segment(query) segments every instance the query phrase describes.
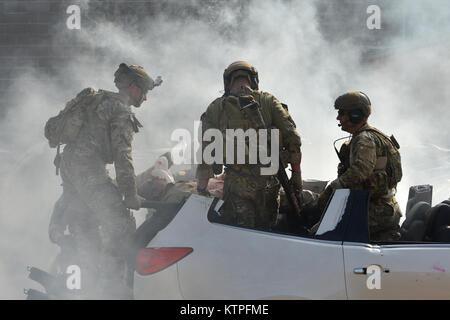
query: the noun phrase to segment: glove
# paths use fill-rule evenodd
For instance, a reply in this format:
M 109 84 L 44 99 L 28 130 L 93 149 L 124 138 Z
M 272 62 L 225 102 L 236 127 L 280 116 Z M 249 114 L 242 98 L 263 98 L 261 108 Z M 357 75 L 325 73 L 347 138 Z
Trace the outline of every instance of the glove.
M 143 198 L 136 194 L 132 196 L 125 196 L 124 203 L 126 208 L 132 209 L 135 210 L 139 210 L 141 207 L 141 201 L 144 200 Z
M 293 186 L 295 190 L 297 190 L 301 191 L 303 188 L 301 172 L 293 171 L 292 170 L 292 175 L 290 179 L 290 182 L 292 186 Z

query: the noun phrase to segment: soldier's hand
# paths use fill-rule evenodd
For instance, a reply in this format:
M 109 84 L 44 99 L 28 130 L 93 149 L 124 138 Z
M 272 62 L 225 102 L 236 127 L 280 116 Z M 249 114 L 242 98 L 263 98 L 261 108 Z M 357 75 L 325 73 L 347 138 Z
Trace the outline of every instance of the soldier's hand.
M 135 210 L 139 210 L 141 207 L 141 202 L 145 199 L 143 198 L 136 194 L 137 195 L 130 196 L 126 196 L 124 200 L 125 207 L 131 209 Z
M 292 177 L 291 175 L 290 181 L 294 189 L 301 191 L 303 188 L 301 172 L 296 171 L 292 171 Z

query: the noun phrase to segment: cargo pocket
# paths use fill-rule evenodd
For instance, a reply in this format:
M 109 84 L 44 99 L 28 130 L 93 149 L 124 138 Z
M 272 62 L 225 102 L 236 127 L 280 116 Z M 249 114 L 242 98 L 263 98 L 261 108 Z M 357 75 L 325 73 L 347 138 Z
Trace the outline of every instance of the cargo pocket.
M 382 197 L 382 196 L 387 194 L 389 192 L 388 181 L 387 175 L 385 171 L 375 171 L 371 177 L 369 181 L 369 185 L 367 187 L 371 192 L 371 197 L 376 198 Z

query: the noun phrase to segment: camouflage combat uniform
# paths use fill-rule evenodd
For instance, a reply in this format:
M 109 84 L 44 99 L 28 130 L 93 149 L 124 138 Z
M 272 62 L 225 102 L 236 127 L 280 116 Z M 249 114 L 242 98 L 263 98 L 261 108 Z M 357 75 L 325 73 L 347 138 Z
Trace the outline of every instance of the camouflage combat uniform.
M 99 232 L 99 222 L 97 218 L 83 202 L 79 201 L 78 197 L 73 197 L 73 193 L 64 192 L 55 204 L 49 224 L 49 235 L 51 240 L 60 246 L 60 253 L 56 258 L 51 272 L 59 274 L 65 274 L 68 266 L 73 265 L 78 265 L 82 271 L 80 296 L 86 298 L 95 297 L 97 293 L 95 285 L 99 272 L 100 241 Z M 67 228 L 70 233 L 64 234 Z M 54 238 L 56 233 L 59 238 Z
M 132 195 L 137 193 L 133 163 L 131 152 L 131 144 L 135 133 L 140 125 L 126 102 L 126 97 L 118 93 L 102 91 L 101 102 L 91 108 L 87 108 L 87 120 L 76 141 L 65 146 L 61 161 L 61 172 L 64 192 L 77 202 L 78 206 L 72 204 L 73 210 L 80 212 L 86 212 L 86 208 L 95 215 L 100 224 L 99 231 L 101 242 L 100 267 L 103 284 L 116 286 L 109 291 L 114 298 L 116 294 L 121 298 L 126 287 L 127 276 L 130 277 L 126 264 L 126 251 L 132 235 L 136 228 L 135 221 L 129 210 L 126 209 L 122 201 L 122 195 Z M 117 185 L 113 183 L 106 169 L 107 163 L 114 163 L 116 173 Z M 75 213 L 70 216 L 78 215 Z
M 348 145 L 348 152 L 343 152 L 341 147 L 341 155 L 344 161 L 338 165 L 338 178 L 334 183 L 340 188 L 346 188 L 360 190 L 367 190 L 370 192 L 369 213 L 369 225 L 370 239 L 375 241 L 380 240 L 398 240 L 400 236 L 399 229 L 399 221 L 402 215 L 397 201 L 395 197 L 397 182 L 391 178 L 394 176 L 401 176 L 401 167 L 400 158 L 396 159 L 388 159 L 389 150 L 395 147 L 386 135 L 365 123 L 353 136 Z M 399 172 L 392 172 L 396 167 Z M 391 163 L 394 161 L 398 163 Z
M 280 186 L 276 175 L 264 176 L 260 174 L 260 169 L 258 165 L 248 164 L 248 157 L 246 157 L 246 164 L 226 164 L 224 186 L 224 204 L 221 209 L 226 223 L 235 225 L 266 230 L 270 230 L 275 223 L 279 207 L 279 192 Z M 268 129 L 275 128 L 279 129 L 281 143 L 280 148 L 285 147 L 290 153 L 291 159 L 299 159 L 301 142 L 300 137 L 296 130 L 295 124 L 287 111 L 275 97 L 268 93 L 243 87 L 239 96 L 256 101 L 260 106 L 265 124 Z M 223 133 L 225 147 L 225 129 L 241 129 L 245 131 L 250 128 L 258 129 L 257 125 L 245 117 L 241 109 L 239 97 L 231 95 L 225 96 L 216 99 L 211 103 L 201 118 L 204 133 L 209 128 L 219 129 Z M 197 179 L 203 179 L 210 178 L 222 171 L 222 165 L 215 165 L 200 164 L 197 169 Z M 226 163 L 226 151 L 224 150 L 224 156 L 223 163 Z M 245 152 L 249 150 L 247 144 Z M 207 144 L 203 144 L 203 149 Z

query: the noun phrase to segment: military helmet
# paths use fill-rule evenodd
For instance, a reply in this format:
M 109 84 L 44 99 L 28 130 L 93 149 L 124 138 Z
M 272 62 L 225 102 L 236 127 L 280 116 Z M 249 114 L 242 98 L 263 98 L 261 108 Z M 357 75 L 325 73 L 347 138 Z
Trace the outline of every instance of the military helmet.
M 370 100 L 368 96 L 364 93 L 360 91 L 352 91 L 344 94 L 340 96 L 336 99 L 334 104 L 334 108 L 340 110 L 349 110 L 347 111 L 357 110 L 361 111 L 362 115 L 366 118 L 371 114 L 371 109 L 372 109 Z
M 118 68 L 114 75 L 115 78 L 114 81 L 117 88 L 120 89 L 126 88 L 130 86 L 132 82 L 135 82 L 137 86 L 145 92 L 154 88 L 155 84 L 153 79 L 146 72 L 143 67 L 135 65 L 126 65 L 125 63 L 121 63 Z
M 258 86 L 259 82 L 258 73 L 255 67 L 247 62 L 243 61 L 236 61 L 231 64 L 225 69 L 223 74 L 224 86 L 225 93 L 228 94 L 233 80 L 235 78 L 238 76 L 247 76 L 251 85 L 251 89 L 258 90 Z

